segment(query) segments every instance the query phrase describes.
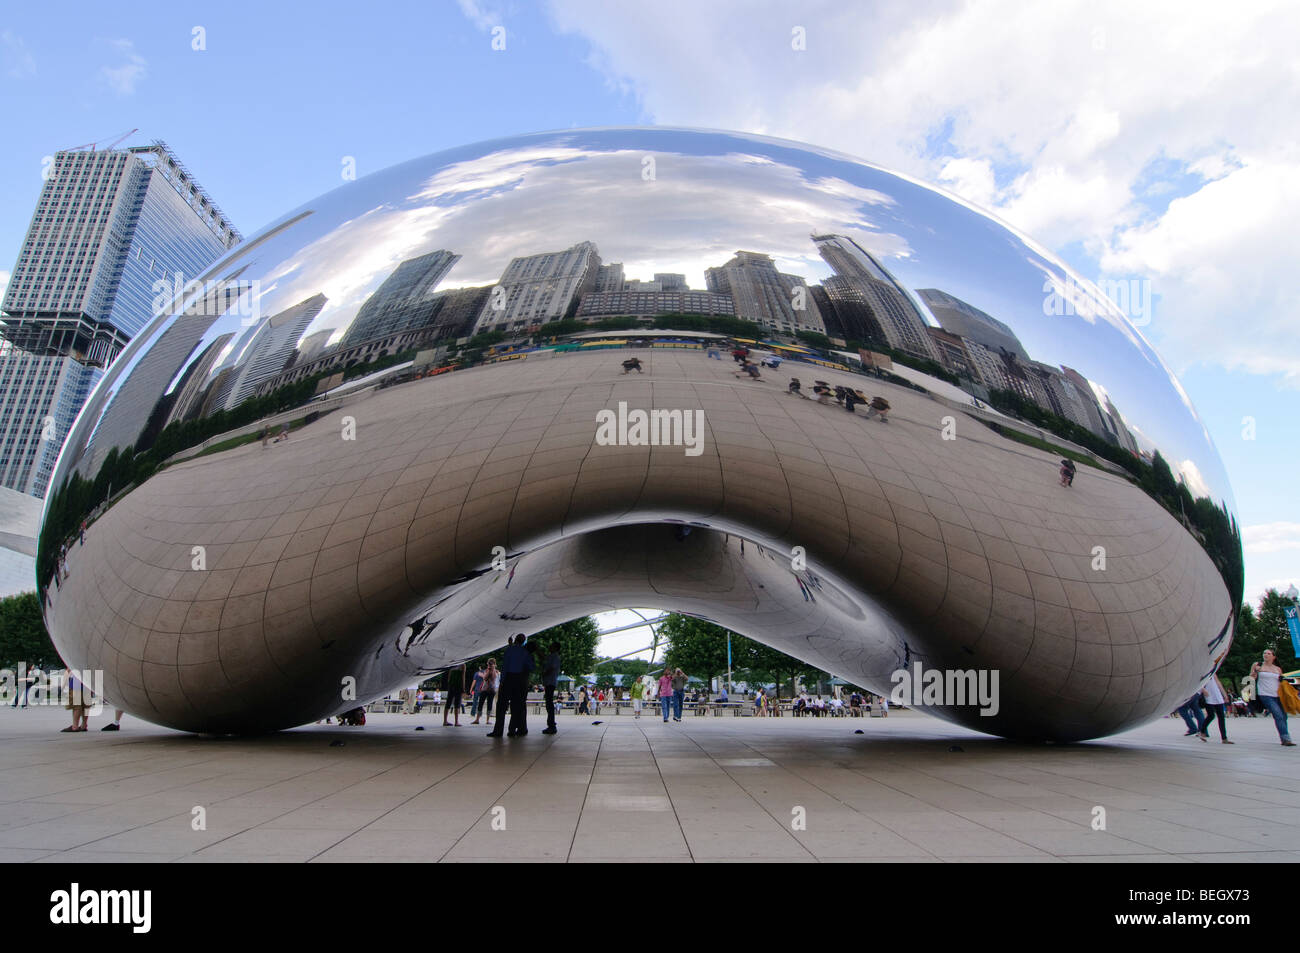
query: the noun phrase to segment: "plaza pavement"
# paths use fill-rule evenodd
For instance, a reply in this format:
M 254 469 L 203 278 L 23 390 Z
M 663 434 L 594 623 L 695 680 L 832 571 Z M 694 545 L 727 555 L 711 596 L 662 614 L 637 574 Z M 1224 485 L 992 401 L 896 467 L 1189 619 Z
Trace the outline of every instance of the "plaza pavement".
M 916 712 L 893 712 L 888 719 L 694 717 L 669 725 L 654 717 L 563 715 L 556 737 L 541 735 L 544 720 L 532 717 L 527 738 L 492 742 L 479 727 L 443 728 L 439 715 L 373 715 L 365 728 L 310 726 L 258 738 L 206 738 L 163 729 L 126 717 L 121 733 L 102 733 L 106 712 L 83 734 L 60 734 L 68 718 L 61 708 L 0 709 L 0 862 L 180 861 L 863 861 L 877 863 L 955 861 L 1289 862 L 1300 858 L 1300 753 L 1280 746 L 1270 719 L 1229 719 L 1230 746 L 1183 737 L 1182 721 L 1165 719 L 1111 738 L 1072 746 L 1027 746 L 971 732 Z M 1104 807 L 1106 830 L 1093 830 L 1094 807 Z M 203 808 L 207 829 L 194 831 L 195 808 Z M 802 808 L 806 829 L 794 829 L 797 809 Z

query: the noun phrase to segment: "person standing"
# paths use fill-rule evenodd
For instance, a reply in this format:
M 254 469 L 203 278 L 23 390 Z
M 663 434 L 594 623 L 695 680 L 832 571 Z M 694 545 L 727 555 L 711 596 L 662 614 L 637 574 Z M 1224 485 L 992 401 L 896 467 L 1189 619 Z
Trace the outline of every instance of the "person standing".
M 488 737 L 501 738 L 506 728 L 505 718 L 508 711 L 511 715 L 510 736 L 515 736 L 514 725 L 515 712 L 511 710 L 516 684 L 522 682 L 526 653 L 522 647 L 522 633 L 509 640 L 503 656 L 495 727 L 488 733 Z
M 548 654 L 543 669 L 542 678 L 547 716 L 547 728 L 543 730 L 543 734 L 557 734 L 555 715 L 555 694 L 561 667 L 560 644 L 554 641 L 550 644 Z
M 666 724 L 669 720 L 672 706 L 673 687 L 672 689 L 673 678 L 672 669 L 665 667 L 658 681 L 658 695 L 661 705 L 663 720 Z
M 532 654 L 526 646 L 526 635 L 518 633 L 506 650 L 502 667 L 502 680 L 496 726 L 490 736 L 501 737 L 502 729 L 506 728 L 506 737 L 522 736 L 527 734 L 526 699 L 528 688 L 528 676 L 534 668 Z M 509 726 L 504 725 L 505 712 L 508 708 L 510 717 Z
M 644 685 L 639 679 L 633 682 L 631 689 L 631 698 L 634 711 L 634 719 L 639 719 L 641 716 L 644 692 Z
M 71 726 L 60 730 L 64 732 L 83 732 L 88 730 L 87 719 L 90 692 L 69 668 L 66 675 L 65 688 L 67 695 L 64 706 L 71 711 L 73 722 Z
M 681 668 L 676 668 L 672 680 L 673 706 L 673 719 L 676 723 L 681 721 L 687 677 Z
M 1251 674 L 1256 678 L 1256 689 L 1259 700 L 1272 716 L 1283 746 L 1294 746 L 1287 730 L 1287 717 L 1279 699 L 1279 684 L 1283 673 L 1281 668 L 1276 664 L 1276 655 L 1270 648 L 1263 651 L 1263 663 L 1257 662 L 1252 665 Z
M 486 719 L 489 724 L 492 720 L 492 707 L 493 701 L 497 694 L 500 675 L 494 658 L 489 658 L 484 670 L 481 694 L 477 704 L 477 713 L 473 723 L 477 725 L 486 710 Z
M 1198 732 L 1200 739 L 1204 742 L 1208 742 L 1208 734 L 1206 730 L 1212 717 L 1216 717 L 1222 744 L 1234 744 L 1226 736 L 1225 709 L 1228 703 L 1228 694 L 1224 689 L 1216 674 L 1212 676 L 1201 691 L 1204 701 L 1203 713 L 1199 721 Z
M 483 687 L 484 668 L 480 664 L 472 677 L 470 686 L 471 704 L 471 709 L 470 713 L 474 718 L 473 724 L 479 724 L 480 707 L 482 699 Z
M 443 712 L 444 717 L 443 726 L 449 726 L 448 717 L 454 709 L 455 717 L 454 726 L 459 728 L 459 718 L 465 682 L 465 667 L 463 663 L 461 666 L 447 670 L 444 674 L 443 684 L 447 694 L 447 704 Z

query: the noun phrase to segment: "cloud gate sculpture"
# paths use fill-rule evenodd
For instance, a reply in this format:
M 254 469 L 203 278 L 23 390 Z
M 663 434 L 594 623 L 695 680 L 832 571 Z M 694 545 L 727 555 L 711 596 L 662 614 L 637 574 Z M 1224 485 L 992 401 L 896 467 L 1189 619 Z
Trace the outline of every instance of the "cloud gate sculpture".
M 194 732 L 268 731 L 318 720 L 504 644 L 506 638 L 614 607 L 651 606 L 702 616 L 885 695 L 896 672 L 997 673 L 997 712 L 944 696 L 933 713 L 994 735 L 1067 741 L 1103 736 L 1169 712 L 1188 696 L 1228 650 L 1243 580 L 1231 491 L 1218 456 L 1180 385 L 1137 331 L 1150 307 L 1121 309 L 1031 241 L 976 209 L 882 168 L 799 144 L 728 134 L 652 128 L 562 131 L 484 143 L 418 159 L 346 185 L 272 223 L 202 275 L 165 276 L 154 320 L 109 366 L 70 435 L 50 485 L 38 557 L 38 580 L 53 641 L 72 668 L 102 669 L 106 699 L 143 719 Z

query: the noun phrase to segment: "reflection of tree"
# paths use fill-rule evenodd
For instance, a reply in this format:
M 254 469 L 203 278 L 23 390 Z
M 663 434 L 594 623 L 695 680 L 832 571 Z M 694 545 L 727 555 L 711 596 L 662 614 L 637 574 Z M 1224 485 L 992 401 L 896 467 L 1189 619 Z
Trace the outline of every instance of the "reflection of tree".
M 988 402 L 998 410 L 1036 425 L 1083 447 L 1126 470 L 1146 493 L 1158 502 L 1186 527 L 1202 545 L 1223 578 L 1233 605 L 1239 605 L 1244 587 L 1244 569 L 1239 528 L 1234 517 L 1227 510 L 1226 503 L 1216 504 L 1207 497 L 1194 498 L 1184 482 L 1176 480 L 1167 462 L 1157 450 L 1150 464 L 1072 421 L 1059 416 L 1014 392 L 1005 390 L 991 390 Z
M 87 479 L 75 470 L 49 497 L 39 540 L 37 559 L 37 578 L 42 591 L 52 582 L 60 546 L 77 535 L 82 522 L 90 517 L 95 510 L 125 489 L 142 483 L 155 473 L 169 457 L 202 443 L 212 437 L 253 423 L 262 418 L 306 403 L 314 394 L 318 378 L 312 377 L 283 387 L 267 395 L 251 398 L 228 410 L 220 410 L 206 417 L 171 423 L 153 436 L 153 427 L 147 426 L 139 441 L 134 446 L 112 448 L 93 479 Z
M 0 599 L 0 667 L 13 670 L 21 661 L 43 667 L 59 663 L 59 657 L 50 639 L 43 620 L 37 595 L 33 591 Z
M 557 337 L 595 330 L 635 330 L 639 328 L 649 328 L 701 332 L 758 339 L 768 334 L 767 330 L 757 323 L 733 317 L 673 312 L 659 314 L 646 319 L 630 316 L 604 318 L 597 321 L 586 321 L 567 319 L 549 322 L 540 326 L 536 335 L 541 338 Z

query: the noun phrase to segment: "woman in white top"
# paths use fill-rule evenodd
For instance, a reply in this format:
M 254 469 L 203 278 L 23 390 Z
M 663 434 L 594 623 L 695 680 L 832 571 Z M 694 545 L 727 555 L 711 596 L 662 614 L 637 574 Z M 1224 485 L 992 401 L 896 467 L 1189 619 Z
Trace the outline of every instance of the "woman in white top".
M 1257 662 L 1252 665 L 1251 674 L 1256 678 L 1256 690 L 1258 699 L 1272 715 L 1283 746 L 1294 746 L 1287 730 L 1287 716 L 1278 698 L 1279 684 L 1282 674 L 1282 669 L 1276 665 L 1276 656 L 1272 650 L 1266 649 L 1263 653 L 1263 664 Z
M 1204 707 L 1199 716 L 1198 735 L 1203 742 L 1208 742 L 1208 734 L 1206 730 L 1212 717 L 1216 717 L 1222 743 L 1233 744 L 1226 736 L 1225 710 L 1228 702 L 1228 695 L 1215 674 L 1202 688 L 1201 693 L 1204 700 Z

